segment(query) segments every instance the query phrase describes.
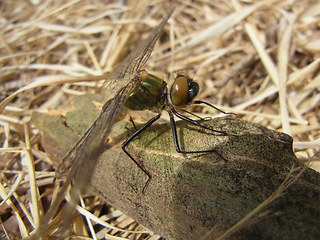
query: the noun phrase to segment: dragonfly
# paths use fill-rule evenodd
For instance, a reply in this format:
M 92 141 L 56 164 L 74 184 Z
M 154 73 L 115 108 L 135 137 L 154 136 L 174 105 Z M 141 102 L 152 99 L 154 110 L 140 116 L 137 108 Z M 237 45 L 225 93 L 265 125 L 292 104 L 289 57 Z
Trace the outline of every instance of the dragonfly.
M 151 54 L 154 46 L 163 31 L 164 27 L 173 12 L 173 8 L 156 28 L 153 29 L 149 37 L 136 46 L 120 65 L 118 65 L 105 81 L 101 88 L 101 93 L 105 100 L 101 112 L 93 124 L 67 154 L 63 159 L 56 172 L 56 180 L 64 180 L 56 198 L 44 218 L 35 236 L 43 236 L 46 226 L 57 212 L 60 205 L 64 198 L 70 184 L 72 182 L 72 187 L 70 191 L 70 198 L 65 209 L 64 218 L 64 223 L 70 223 L 79 194 L 83 193 L 89 180 L 95 166 L 98 158 L 104 152 L 104 144 L 119 116 L 124 107 L 133 110 L 150 110 L 158 114 L 152 118 L 125 141 L 122 145 L 123 150 L 148 177 L 148 179 L 142 191 L 145 192 L 148 184 L 152 178 L 151 174 L 127 151 L 126 146 L 147 128 L 159 119 L 163 111 L 168 112 L 172 129 L 175 147 L 178 153 L 199 153 L 210 152 L 213 150 L 195 151 L 185 151 L 180 149 L 174 117 L 175 116 L 194 125 L 226 135 L 226 132 L 208 128 L 197 121 L 183 115 L 176 110 L 176 108 L 183 108 L 191 103 L 196 104 L 205 104 L 218 110 L 224 112 L 210 104 L 199 100 L 194 100 L 199 91 L 199 85 L 186 74 L 180 73 L 176 76 L 173 84 L 169 91 L 167 84 L 164 80 L 147 72 L 144 67 Z M 66 228 L 60 232 L 66 231 L 67 225 L 63 228 Z

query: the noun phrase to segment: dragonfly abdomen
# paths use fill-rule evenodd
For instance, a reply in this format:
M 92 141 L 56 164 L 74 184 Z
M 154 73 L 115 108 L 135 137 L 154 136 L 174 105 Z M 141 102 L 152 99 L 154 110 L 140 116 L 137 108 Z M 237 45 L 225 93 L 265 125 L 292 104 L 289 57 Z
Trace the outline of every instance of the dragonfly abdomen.
M 166 87 L 166 83 L 161 79 L 154 75 L 150 74 L 145 71 L 141 72 L 139 77 L 140 83 L 130 94 L 125 103 L 126 107 L 132 110 L 141 111 L 139 110 L 153 109 L 163 98 Z

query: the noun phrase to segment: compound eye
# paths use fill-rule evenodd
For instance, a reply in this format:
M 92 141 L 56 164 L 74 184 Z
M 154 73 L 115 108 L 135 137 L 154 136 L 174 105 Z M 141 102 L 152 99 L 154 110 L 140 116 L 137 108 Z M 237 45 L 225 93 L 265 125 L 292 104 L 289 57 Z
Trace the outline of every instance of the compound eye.
M 197 82 L 192 81 L 192 82 L 189 83 L 189 93 L 187 103 L 188 104 L 193 101 L 193 100 L 197 95 L 199 91 L 199 86 Z
M 188 103 L 189 93 L 188 79 L 185 76 L 181 75 L 175 79 L 175 80 L 171 88 L 170 93 L 171 100 L 173 105 L 178 106 L 182 106 L 187 104 Z

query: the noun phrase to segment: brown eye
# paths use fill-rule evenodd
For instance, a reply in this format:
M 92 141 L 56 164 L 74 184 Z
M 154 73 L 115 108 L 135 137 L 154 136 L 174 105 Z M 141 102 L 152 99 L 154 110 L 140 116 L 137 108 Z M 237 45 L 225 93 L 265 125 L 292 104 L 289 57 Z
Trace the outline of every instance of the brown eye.
M 171 98 L 172 104 L 176 106 L 181 106 L 186 105 L 188 100 L 189 94 L 189 90 L 188 81 L 186 77 L 182 75 L 179 75 L 175 80 L 171 88 L 170 94 Z

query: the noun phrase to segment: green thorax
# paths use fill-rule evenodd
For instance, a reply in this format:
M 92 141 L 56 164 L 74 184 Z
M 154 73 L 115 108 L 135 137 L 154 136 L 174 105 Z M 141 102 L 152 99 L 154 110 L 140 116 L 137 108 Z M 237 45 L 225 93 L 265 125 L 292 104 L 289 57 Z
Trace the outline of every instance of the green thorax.
M 163 99 L 166 86 L 166 83 L 161 79 L 144 71 L 139 75 L 140 80 L 138 84 L 130 94 L 125 103 L 125 106 L 129 109 L 138 111 L 142 110 L 151 109 L 155 108 L 158 103 Z

